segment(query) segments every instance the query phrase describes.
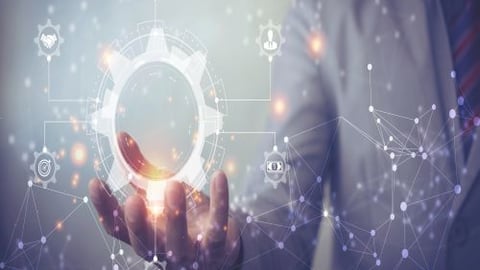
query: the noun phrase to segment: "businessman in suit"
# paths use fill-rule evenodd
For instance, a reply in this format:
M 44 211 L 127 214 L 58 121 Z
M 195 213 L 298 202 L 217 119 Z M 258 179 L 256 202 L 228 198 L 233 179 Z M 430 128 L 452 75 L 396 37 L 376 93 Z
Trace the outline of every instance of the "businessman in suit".
M 167 187 L 165 213 L 155 223 L 148 217 L 146 205 L 141 195 L 132 196 L 122 207 L 97 180 L 90 184 L 91 197 L 104 221 L 107 232 L 131 245 L 139 255 L 147 259 L 167 260 L 169 269 L 212 269 L 241 267 L 247 269 L 476 269 L 480 263 L 478 248 L 480 241 L 480 216 L 477 212 L 480 204 L 480 143 L 477 139 L 480 105 L 480 4 L 473 0 L 349 1 L 323 1 L 306 0 L 295 2 L 284 24 L 283 31 L 287 41 L 282 49 L 282 56 L 274 60 L 274 96 L 283 96 L 288 105 L 285 114 L 273 116 L 269 123 L 270 128 L 289 139 L 287 144 L 278 147 L 288 153 L 287 161 L 291 166 L 287 184 L 279 183 L 277 189 L 263 182 L 264 174 L 255 170 L 248 178 L 245 195 L 239 204 L 242 211 L 228 212 L 228 181 L 222 172 L 211 178 L 210 199 L 201 194 L 203 203 L 193 211 L 186 211 L 185 186 L 172 182 Z M 318 241 L 320 222 L 334 233 L 334 241 Z M 311 50 L 312 33 L 321 34 L 324 51 Z M 317 259 L 326 251 L 330 254 L 328 262 Z M 324 194 L 329 198 L 330 206 L 323 205 Z M 112 214 L 116 209 L 120 222 L 115 222 Z M 154 240 L 159 247 L 153 252 Z M 265 149 L 271 149 L 272 144 L 266 144 Z

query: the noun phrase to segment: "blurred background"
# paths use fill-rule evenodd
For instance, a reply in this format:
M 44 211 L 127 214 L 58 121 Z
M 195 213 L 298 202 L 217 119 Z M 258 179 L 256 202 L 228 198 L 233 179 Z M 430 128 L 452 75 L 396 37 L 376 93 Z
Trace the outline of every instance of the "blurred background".
M 95 176 L 93 160 L 96 149 L 85 131 L 85 105 L 77 102 L 55 102 L 51 100 L 77 100 L 94 96 L 102 73 L 98 67 L 102 48 L 117 38 L 136 30 L 137 23 L 154 19 L 154 0 L 57 1 L 31 0 L 1 0 L 0 5 L 0 171 L 1 190 L 0 197 L 0 268 L 31 269 L 112 269 L 112 254 L 119 268 L 144 269 L 144 263 L 134 256 L 128 247 L 103 236 L 98 226 L 98 220 L 89 203 L 84 205 L 83 199 L 87 194 L 87 183 Z M 224 0 L 176 1 L 157 0 L 157 18 L 170 27 L 193 32 L 208 50 L 208 60 L 216 75 L 223 79 L 227 98 L 268 98 L 269 78 L 269 64 L 267 58 L 259 56 L 259 48 L 255 41 L 260 25 L 269 22 L 280 23 L 291 3 L 287 0 L 243 1 Z M 225 143 L 226 153 L 223 165 L 234 186 L 241 186 L 243 176 L 248 168 L 257 167 L 258 157 L 252 157 L 257 143 L 268 135 L 245 135 L 231 135 Z M 225 119 L 224 131 L 264 131 L 264 120 L 271 107 L 269 102 L 230 102 L 229 114 Z M 34 177 L 29 165 L 34 162 L 34 152 L 40 152 L 43 146 L 45 121 L 59 121 L 45 127 L 45 141 L 49 151 L 56 152 L 61 167 L 56 176 L 58 182 L 45 189 L 36 185 L 29 187 L 27 182 Z M 38 48 L 33 39 L 38 35 L 38 26 L 46 23 L 48 19 L 61 26 L 60 33 L 64 40 L 58 57 L 54 56 L 50 64 L 50 102 L 48 102 L 48 65 L 45 57 L 37 54 Z

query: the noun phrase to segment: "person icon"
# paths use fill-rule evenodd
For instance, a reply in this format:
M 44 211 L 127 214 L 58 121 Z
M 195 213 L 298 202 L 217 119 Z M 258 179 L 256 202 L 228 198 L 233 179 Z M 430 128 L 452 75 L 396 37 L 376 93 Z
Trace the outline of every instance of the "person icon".
M 273 36 L 274 34 L 271 28 L 267 32 L 267 39 L 268 39 L 264 44 L 263 46 L 265 50 L 269 51 L 273 51 L 277 50 L 278 46 L 278 43 L 273 40 Z

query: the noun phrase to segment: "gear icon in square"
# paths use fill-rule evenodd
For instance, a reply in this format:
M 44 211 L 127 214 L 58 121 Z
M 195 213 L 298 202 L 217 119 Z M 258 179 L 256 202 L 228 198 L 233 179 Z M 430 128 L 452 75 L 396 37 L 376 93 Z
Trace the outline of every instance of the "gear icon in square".
M 55 158 L 56 154 L 48 152 L 48 151 L 45 147 L 42 152 L 34 152 L 34 162 L 31 164 L 30 169 L 34 174 L 35 178 L 34 177 L 34 182 L 41 183 L 44 188 L 48 188 L 47 187 L 49 183 L 56 183 L 56 174 L 60 167 L 56 162 Z
M 268 24 L 259 26 L 259 32 L 257 37 L 256 42 L 259 47 L 261 56 L 267 56 L 269 61 L 272 62 L 274 56 L 281 56 L 281 49 L 283 45 L 286 41 L 281 32 L 281 25 L 273 24 L 272 20 L 269 20 Z
M 287 163 L 286 152 L 279 152 L 275 146 L 272 152 L 265 152 L 264 155 L 265 159 L 264 163 L 259 168 L 264 171 L 265 175 L 265 183 L 271 183 L 275 189 L 277 188 L 280 183 L 287 183 L 287 174 L 291 167 Z
M 60 25 L 53 25 L 50 19 L 48 19 L 45 25 L 38 25 L 38 35 L 33 39 L 38 48 L 38 56 L 45 56 L 48 62 L 50 62 L 53 56 L 60 56 L 60 47 L 62 43 L 63 45 L 64 40 L 60 34 Z

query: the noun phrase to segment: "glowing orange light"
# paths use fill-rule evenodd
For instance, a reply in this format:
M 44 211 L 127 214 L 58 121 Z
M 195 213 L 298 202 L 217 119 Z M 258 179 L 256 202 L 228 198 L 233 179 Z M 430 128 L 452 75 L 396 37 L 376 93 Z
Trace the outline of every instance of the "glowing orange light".
M 62 230 L 63 228 L 63 223 L 60 221 L 59 220 L 56 224 L 56 229 L 58 230 Z
M 80 178 L 79 174 L 78 173 L 74 173 L 72 176 L 71 185 L 73 188 L 76 188 L 78 185 Z
M 77 119 L 73 116 L 71 116 L 70 118 L 70 122 L 72 125 L 72 129 L 73 127 L 74 132 L 78 132 L 80 129 L 80 127 Z
M 71 159 L 73 164 L 77 166 L 82 166 L 86 163 L 87 157 L 87 149 L 84 144 L 78 143 L 77 143 L 73 145 L 71 151 Z
M 102 68 L 105 70 L 107 70 L 112 62 L 113 56 L 113 52 L 111 48 L 107 47 L 105 48 L 104 48 L 101 54 L 101 59 L 100 63 Z
M 286 103 L 284 99 L 280 97 L 279 97 L 275 99 L 273 105 L 273 109 L 274 115 L 280 117 L 284 115 L 286 110 Z
M 231 174 L 235 173 L 236 169 L 236 165 L 234 161 L 232 160 L 230 160 L 226 162 L 226 169 L 229 174 Z
M 312 58 L 317 59 L 318 59 L 322 56 L 323 56 L 325 49 L 325 43 L 324 38 L 322 34 L 316 31 L 315 31 L 310 34 L 310 35 L 308 39 L 308 50 Z

